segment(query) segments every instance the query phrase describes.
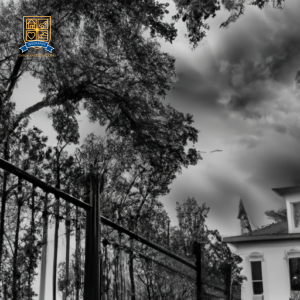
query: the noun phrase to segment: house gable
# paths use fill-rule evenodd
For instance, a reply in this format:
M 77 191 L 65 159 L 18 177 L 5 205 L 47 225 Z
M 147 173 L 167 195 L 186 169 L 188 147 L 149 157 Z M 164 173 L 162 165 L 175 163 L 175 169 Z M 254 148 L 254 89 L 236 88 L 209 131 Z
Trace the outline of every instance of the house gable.
M 244 281 L 242 287 L 242 300 L 255 300 L 300 299 L 300 196 L 300 186 L 276 189 L 273 189 L 277 194 L 284 198 L 286 206 L 286 212 L 287 220 L 271 224 L 255 230 L 251 232 L 245 232 L 240 235 L 236 236 L 223 237 L 223 241 L 232 245 L 234 253 L 242 257 L 243 261 L 241 264 L 242 270 L 241 274 L 247 277 L 247 281 Z

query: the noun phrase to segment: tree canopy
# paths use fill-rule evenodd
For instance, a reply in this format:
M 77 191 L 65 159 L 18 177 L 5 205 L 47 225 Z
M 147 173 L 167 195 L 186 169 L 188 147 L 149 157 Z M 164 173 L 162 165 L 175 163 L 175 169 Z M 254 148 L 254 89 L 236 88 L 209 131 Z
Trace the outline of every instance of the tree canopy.
M 165 105 L 161 102 L 172 86 L 175 73 L 175 58 L 161 50 L 157 38 L 162 38 L 172 43 L 177 35 L 175 22 L 181 19 L 186 23 L 190 43 L 195 46 L 205 37 L 205 30 L 210 28 L 205 22 L 210 17 L 214 17 L 222 5 L 231 12 L 232 16 L 220 26 L 226 26 L 242 14 L 246 1 L 218 0 L 174 0 L 177 11 L 170 22 L 165 21 L 169 4 L 152 0 L 142 1 L 127 0 L 99 1 L 83 1 L 31 0 L 16 2 L 10 1 L 6 4 L 0 3 L 0 62 L 1 66 L 0 83 L 0 111 L 5 114 L 6 123 L 0 124 L 7 133 L 4 141 L 23 119 L 44 107 L 51 107 L 55 130 L 63 129 L 57 123 L 63 116 L 76 130 L 76 115 L 80 113 L 79 108 L 81 104 L 88 111 L 90 119 L 106 126 L 108 131 L 133 139 L 141 152 L 150 149 L 154 153 L 177 160 L 180 165 L 194 164 L 200 157 L 194 148 L 186 151 L 187 142 L 196 143 L 198 131 L 192 126 L 193 120 L 192 115 L 180 113 L 170 106 Z M 19 49 L 22 44 L 22 15 L 47 15 L 52 17 L 52 34 L 51 43 L 57 56 L 53 59 L 39 58 L 35 59 L 19 57 Z M 14 111 L 11 97 L 17 82 L 26 71 L 41 81 L 39 87 L 44 99 L 19 113 Z M 248 2 L 261 8 L 272 1 L 262 0 Z M 281 7 L 284 1 L 272 0 L 274 6 Z M 28 52 L 38 50 L 30 48 Z M 77 138 L 73 132 L 73 139 Z

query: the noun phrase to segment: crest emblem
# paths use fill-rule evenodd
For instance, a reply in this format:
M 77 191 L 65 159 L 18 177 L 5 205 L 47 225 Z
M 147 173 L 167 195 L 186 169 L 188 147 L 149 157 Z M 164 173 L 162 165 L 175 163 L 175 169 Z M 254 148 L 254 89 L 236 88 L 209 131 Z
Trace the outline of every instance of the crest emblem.
M 51 38 L 51 16 L 23 16 L 23 38 L 25 45 L 20 48 L 23 52 L 28 50 L 28 48 L 32 47 L 37 49 L 42 47 L 47 51 L 51 52 L 54 48 L 49 45 Z

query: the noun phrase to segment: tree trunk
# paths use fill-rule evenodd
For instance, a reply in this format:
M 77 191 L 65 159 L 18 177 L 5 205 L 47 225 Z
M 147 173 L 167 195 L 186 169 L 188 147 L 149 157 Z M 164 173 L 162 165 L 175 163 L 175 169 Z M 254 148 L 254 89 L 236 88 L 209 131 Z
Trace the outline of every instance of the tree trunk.
M 40 300 L 45 300 L 45 296 L 46 278 L 47 258 L 47 253 L 48 233 L 48 214 L 47 210 L 48 198 L 48 194 L 46 194 L 44 198 L 43 222 L 43 244 L 41 262 L 40 286 L 39 299 Z
M 59 222 L 59 198 L 57 197 L 55 197 L 55 226 L 54 245 L 54 249 L 53 268 L 53 279 L 52 286 L 53 300 L 56 300 L 56 287 L 57 263 L 58 245 L 58 240 Z
M 134 255 L 133 251 L 134 247 L 134 241 L 131 237 L 130 242 L 130 247 L 131 249 L 129 255 L 129 269 L 130 277 L 131 295 L 131 300 L 135 300 L 136 299 L 135 294 L 135 289 L 134 272 Z M 135 232 L 134 231 L 135 228 L 134 223 L 134 218 L 132 218 L 131 221 L 131 231 Z
M 120 272 L 120 298 L 123 300 L 124 298 L 123 294 L 124 296 L 125 292 L 124 294 L 124 288 L 123 271 L 123 258 L 122 251 L 119 252 L 120 269 L 119 274 Z M 119 244 L 121 245 L 121 237 L 119 240 Z
M 119 291 L 118 276 L 119 272 L 118 268 L 119 262 L 119 248 L 117 248 L 116 250 L 115 248 L 115 253 L 118 253 L 115 256 L 115 277 L 114 275 L 115 283 L 115 299 L 118 300 L 119 300 Z
M 69 277 L 69 273 L 70 255 L 70 203 L 68 202 L 66 202 L 66 219 L 65 223 L 66 231 L 66 272 L 65 283 L 66 283 L 64 296 L 64 300 L 66 300 L 68 296 Z
M 170 245 L 170 220 L 168 220 L 167 233 L 167 246 L 169 249 Z
M 135 300 L 136 299 L 135 294 L 135 289 L 134 272 L 134 255 L 132 250 L 130 251 L 129 266 L 130 279 L 131 287 L 131 300 Z M 131 238 L 131 248 L 133 248 L 133 241 Z
M 146 282 L 147 286 L 146 284 L 147 290 L 148 300 L 151 300 L 151 293 L 149 283 L 147 273 L 146 275 Z M 147 268 L 148 270 L 148 267 Z
M 4 284 L 4 300 L 7 300 L 8 299 L 7 292 L 7 286 L 8 285 Z
M 107 245 L 105 245 L 104 252 L 104 261 L 105 263 L 103 267 L 104 268 L 104 272 L 106 281 L 104 282 L 105 290 L 104 299 L 102 300 L 109 300 L 110 281 L 109 276 L 108 263 L 108 258 Z
M 55 196 L 55 228 L 54 245 L 54 249 L 53 268 L 53 279 L 52 286 L 53 300 L 56 300 L 56 295 L 57 275 L 57 262 L 58 246 L 58 242 L 59 222 L 59 197 Z M 60 190 L 60 172 L 59 159 L 59 155 L 57 151 L 56 164 L 56 188 Z
M 106 297 L 107 292 L 106 287 L 107 287 L 106 272 L 105 274 L 106 268 L 106 263 L 105 259 L 106 255 L 106 250 L 107 244 L 103 243 L 103 250 L 104 252 L 102 256 L 101 263 L 101 269 L 100 267 L 101 275 L 101 279 L 100 277 L 101 285 L 101 300 L 106 300 L 107 295 Z
M 151 287 L 153 297 L 155 297 L 156 294 L 154 290 L 154 286 L 152 278 L 152 274 L 150 274 L 150 289 Z M 152 270 L 152 265 L 151 268 Z
M 19 273 L 17 269 L 17 265 L 18 247 L 18 241 L 19 237 L 20 223 L 21 205 L 19 203 L 18 206 L 17 215 L 16 228 L 14 246 L 13 265 L 13 281 L 12 286 L 13 300 L 18 300 L 17 285 L 17 280 L 19 276 Z
M 1 269 L 2 255 L 3 251 L 4 233 L 5 218 L 6 204 L 7 194 L 6 190 L 7 186 L 7 180 L 8 174 L 5 170 L 4 172 L 4 176 L 2 188 L 2 194 L 1 211 L 0 236 L 0 271 Z
M 6 207 L 7 195 L 7 190 L 6 192 L 7 186 L 8 176 L 9 176 L 8 172 L 4 171 L 3 179 L 2 192 L 1 214 L 0 229 L 0 273 L 2 269 L 1 267 L 3 250 L 4 236 L 5 216 Z M 9 154 L 8 141 L 6 141 L 4 145 L 4 158 L 5 160 L 9 160 Z
M 32 194 L 31 198 L 32 202 L 31 215 L 31 227 L 29 241 L 30 239 L 30 244 L 29 249 L 30 253 L 28 271 L 28 298 L 29 300 L 32 299 L 31 286 L 32 276 L 31 276 L 34 270 L 33 265 L 33 253 L 34 241 L 35 237 L 34 234 L 35 230 L 34 215 L 35 209 L 34 211 L 35 199 L 35 188 L 33 185 L 32 190 Z
M 100 288 L 101 292 L 100 295 L 100 299 L 103 300 L 105 296 L 105 290 L 104 279 L 103 262 L 101 258 L 100 263 L 100 281 L 101 285 Z
M 75 255 L 75 267 L 76 287 L 76 293 L 75 300 L 79 300 L 79 294 L 81 282 L 80 269 L 81 252 L 80 241 L 80 236 L 81 234 L 79 214 L 79 209 L 80 208 L 76 207 L 76 225 L 75 223 L 76 229 L 76 235 L 75 240 L 76 238 L 75 244 L 76 242 Z

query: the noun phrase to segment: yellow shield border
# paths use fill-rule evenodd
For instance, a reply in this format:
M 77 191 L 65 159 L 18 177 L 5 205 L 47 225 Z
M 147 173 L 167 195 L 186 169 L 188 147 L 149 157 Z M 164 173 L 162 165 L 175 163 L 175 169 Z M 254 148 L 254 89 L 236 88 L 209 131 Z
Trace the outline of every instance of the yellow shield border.
M 26 19 L 29 18 L 33 18 L 37 19 L 42 18 L 47 18 L 49 21 L 48 38 L 48 40 L 46 42 L 50 43 L 51 39 L 51 16 L 23 16 L 23 39 L 25 43 L 28 42 L 25 37 L 26 31 L 27 33 L 26 24 Z M 42 48 L 40 47 L 32 47 L 36 49 Z M 38 39 L 35 40 L 39 41 Z M 44 42 L 46 41 L 44 40 L 43 40 Z

